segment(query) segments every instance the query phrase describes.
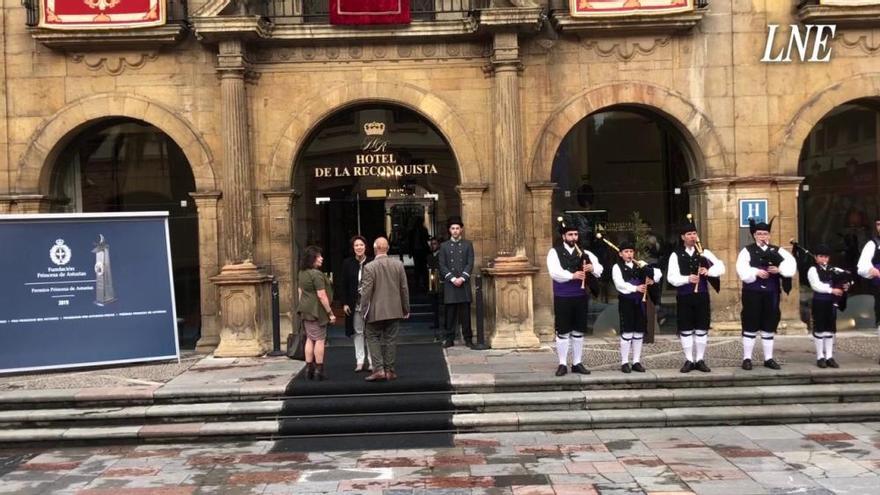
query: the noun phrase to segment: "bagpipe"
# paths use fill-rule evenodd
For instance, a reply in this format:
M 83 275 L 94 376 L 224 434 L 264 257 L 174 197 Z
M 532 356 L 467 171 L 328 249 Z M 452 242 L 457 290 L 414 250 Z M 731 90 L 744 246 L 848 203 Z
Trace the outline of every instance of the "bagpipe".
M 600 285 L 598 279 L 593 271 L 586 273 L 587 265 L 592 265 L 592 261 L 589 256 L 585 251 L 581 250 L 579 246 L 575 244 L 574 248 L 581 261 L 581 268 L 585 273 L 586 277 L 581 282 L 581 289 L 585 290 L 588 288 L 593 297 L 598 297 L 600 290 Z
M 843 268 L 833 266 L 829 264 L 825 269 L 831 273 L 831 287 L 837 289 L 843 290 L 843 296 L 834 296 L 834 305 L 841 310 L 846 310 L 848 290 L 852 287 L 856 279 L 853 273 Z M 799 253 L 803 256 L 812 261 L 817 267 L 820 266 L 816 258 L 816 255 L 807 249 L 801 246 L 793 239 L 789 240 L 795 253 Z
M 707 270 L 713 265 L 703 254 L 704 249 L 703 248 L 698 233 L 695 245 L 695 249 L 698 255 L 696 263 L 690 261 L 688 267 L 689 275 L 698 275 L 701 279 L 703 276 L 699 274 L 700 268 L 706 268 Z M 720 278 L 706 275 L 707 281 L 717 293 L 720 292 Z M 699 292 L 699 282 L 694 285 L 694 293 Z M 693 217 L 689 212 L 687 215 L 687 220 L 692 223 Z M 681 265 L 679 265 L 679 269 L 681 270 Z M 682 263 L 680 259 L 678 263 Z
M 780 267 L 784 260 L 784 258 L 781 254 L 778 249 L 773 249 L 769 248 L 765 250 L 759 250 L 757 257 L 751 257 L 750 266 L 766 271 L 769 267 Z M 780 285 L 785 294 L 789 294 L 792 288 L 792 283 L 791 278 L 785 277 L 778 274 L 771 274 L 771 277 L 778 277 L 780 280 Z
M 654 276 L 654 266 L 642 260 L 633 258 L 633 262 L 635 266 L 635 273 L 637 278 L 643 279 L 647 290 L 643 293 L 642 302 L 646 302 L 649 297 L 654 305 L 659 305 L 661 292 L 661 284 L 649 283 L 649 280 L 652 281 Z M 601 240 L 615 252 L 620 253 L 620 248 L 610 241 L 605 238 L 600 232 L 596 232 L 596 238 Z

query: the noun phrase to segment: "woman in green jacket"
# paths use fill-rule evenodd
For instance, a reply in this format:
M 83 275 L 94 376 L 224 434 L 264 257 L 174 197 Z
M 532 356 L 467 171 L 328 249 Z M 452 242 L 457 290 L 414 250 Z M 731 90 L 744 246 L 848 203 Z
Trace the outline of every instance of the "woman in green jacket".
M 332 286 L 320 269 L 323 263 L 323 258 L 321 248 L 314 246 L 309 246 L 305 249 L 298 277 L 299 311 L 307 337 L 305 348 L 305 356 L 307 368 L 307 379 L 325 380 L 324 367 L 324 352 L 328 323 L 334 323 L 336 318 L 331 309 L 332 291 Z

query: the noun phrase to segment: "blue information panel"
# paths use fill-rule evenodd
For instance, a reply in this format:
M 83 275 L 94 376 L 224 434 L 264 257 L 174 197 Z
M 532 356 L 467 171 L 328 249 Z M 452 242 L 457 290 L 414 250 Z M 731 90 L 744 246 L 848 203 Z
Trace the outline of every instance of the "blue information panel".
M 740 219 L 740 227 L 748 227 L 750 218 L 754 219 L 755 222 L 767 222 L 768 199 L 739 199 Z
M 18 371 L 179 358 L 170 252 L 166 212 L 156 213 L 15 215 L 0 216 L 0 302 L 0 373 Z

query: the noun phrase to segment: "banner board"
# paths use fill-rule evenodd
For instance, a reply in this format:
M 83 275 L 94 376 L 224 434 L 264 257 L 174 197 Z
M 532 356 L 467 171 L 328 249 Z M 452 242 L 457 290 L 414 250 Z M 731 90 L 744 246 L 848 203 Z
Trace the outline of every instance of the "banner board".
M 694 11 L 694 0 L 570 0 L 570 16 L 575 17 L 590 17 L 638 15 L 669 14 Z
M 132 213 L 18 215 L 0 216 L 0 302 L 0 373 L 33 370 L 179 358 L 167 217 L 166 212 Z
M 114 29 L 128 29 L 149 27 L 162 25 L 166 23 L 166 5 L 164 0 L 41 0 L 40 27 L 52 29 L 97 29 L 101 30 Z

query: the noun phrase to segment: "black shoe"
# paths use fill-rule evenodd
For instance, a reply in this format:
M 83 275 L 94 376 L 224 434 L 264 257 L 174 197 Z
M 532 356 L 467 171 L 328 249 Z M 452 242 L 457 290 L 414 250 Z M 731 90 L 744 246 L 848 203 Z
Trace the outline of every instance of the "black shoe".
M 753 368 L 751 359 L 744 359 L 742 363 L 742 369 L 745 370 L 752 370 L 752 368 Z
M 631 368 L 629 364 L 630 363 L 625 363 L 621 365 L 621 371 L 624 373 L 631 373 Z
M 782 368 L 781 367 L 776 361 L 771 358 L 772 359 L 765 360 L 764 365 L 766 367 L 774 370 L 778 370 Z
M 560 364 L 557 369 L 555 373 L 555 376 L 563 376 L 567 374 L 567 366 L 565 365 Z
M 828 358 L 826 361 L 827 366 L 831 368 L 839 368 L 839 364 L 833 359 L 835 358 Z
M 571 372 L 581 374 L 585 375 L 589 375 L 590 371 L 584 367 L 583 363 L 579 363 L 571 367 Z
M 315 370 L 314 363 L 306 363 L 306 375 L 308 380 L 313 380 L 315 376 Z
M 454 345 L 454 341 L 450 340 L 445 340 L 443 344 L 443 347 L 446 348 L 453 347 Z
M 324 366 L 321 362 L 321 364 L 316 364 L 315 377 L 320 381 L 322 381 L 326 379 L 326 375 L 324 373 Z
M 684 364 L 680 369 L 681 374 L 682 373 L 688 373 L 694 369 L 694 363 L 688 360 L 684 363 Z
M 469 340 L 468 340 L 466 341 L 465 342 L 465 346 L 469 348 L 469 349 L 473 349 L 474 347 L 474 343 Z
M 706 373 L 711 372 L 711 367 L 710 369 L 704 360 L 699 360 L 695 365 L 695 369 L 699 370 L 698 371 Z
M 646 371 L 646 370 L 640 362 L 639 362 L 632 364 L 632 371 L 643 373 Z
M 824 359 L 826 358 L 819 358 L 817 361 L 817 366 L 820 368 L 826 368 L 827 366 L 827 361 Z

